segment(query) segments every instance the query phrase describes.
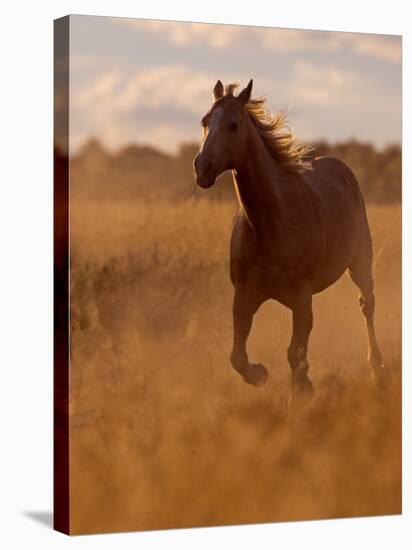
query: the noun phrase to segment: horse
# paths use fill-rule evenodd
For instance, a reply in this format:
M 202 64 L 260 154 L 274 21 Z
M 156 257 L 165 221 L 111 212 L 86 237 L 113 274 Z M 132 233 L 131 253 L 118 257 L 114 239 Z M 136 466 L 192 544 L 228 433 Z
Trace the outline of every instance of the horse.
M 312 297 L 332 285 L 347 271 L 360 292 L 359 302 L 366 324 L 368 340 L 368 360 L 373 378 L 380 389 L 388 388 L 391 373 L 383 363 L 375 332 L 374 321 L 375 300 L 372 270 L 372 242 L 364 200 L 357 178 L 346 164 L 334 157 L 313 157 L 312 148 L 297 142 L 283 113 L 273 115 L 266 106 L 266 98 L 251 98 L 253 82 L 252 78 L 246 87 L 236 96 L 237 83 L 224 86 L 219 79 L 213 90 L 213 104 L 202 119 L 203 135 L 199 151 L 193 162 L 194 175 L 197 185 L 205 189 L 212 187 L 219 175 L 228 170 L 232 171 L 234 188 L 240 205 L 234 220 L 230 246 L 230 277 L 234 288 L 233 307 L 233 344 L 229 362 L 246 383 L 259 387 L 266 383 L 269 373 L 263 364 L 249 362 L 246 345 L 255 313 L 266 300 L 274 299 L 292 311 L 293 328 L 287 356 L 291 372 L 291 400 L 312 397 L 314 390 L 309 376 L 308 345 L 313 324 Z

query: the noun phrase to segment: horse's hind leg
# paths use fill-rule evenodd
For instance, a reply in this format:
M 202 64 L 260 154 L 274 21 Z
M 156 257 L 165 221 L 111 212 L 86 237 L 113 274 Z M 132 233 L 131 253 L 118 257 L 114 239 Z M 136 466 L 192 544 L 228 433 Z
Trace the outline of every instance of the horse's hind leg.
M 313 387 L 308 375 L 309 366 L 307 358 L 308 343 L 313 324 L 312 301 L 312 293 L 308 290 L 297 295 L 292 308 L 293 320 L 293 329 L 291 341 L 288 350 L 288 360 L 292 373 L 292 389 L 290 402 L 290 406 L 294 406 L 295 401 L 301 402 L 303 397 L 305 401 L 313 395 Z
M 375 305 L 374 284 L 372 274 L 372 252 L 368 250 L 363 254 L 358 254 L 352 262 L 349 268 L 350 277 L 360 290 L 359 303 L 364 316 L 367 330 L 368 340 L 368 360 L 372 370 L 372 375 L 379 388 L 385 389 L 389 385 L 390 379 L 390 371 L 382 364 L 382 356 L 378 344 L 375 331 L 374 321 Z
M 241 287 L 235 289 L 233 305 L 233 319 L 234 327 L 233 346 L 230 358 L 231 363 L 235 370 L 239 372 L 247 383 L 257 386 L 265 384 L 268 375 L 265 367 L 260 364 L 250 364 L 248 358 L 246 347 L 246 343 L 250 332 L 253 316 L 263 301 L 257 297 L 254 293 L 248 292 L 247 289 Z

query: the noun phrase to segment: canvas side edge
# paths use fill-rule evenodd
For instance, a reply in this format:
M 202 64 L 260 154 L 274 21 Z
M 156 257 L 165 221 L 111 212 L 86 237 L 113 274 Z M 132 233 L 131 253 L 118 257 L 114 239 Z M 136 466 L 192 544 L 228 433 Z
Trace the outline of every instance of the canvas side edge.
M 69 103 L 69 16 L 54 20 L 54 196 L 53 200 L 54 210 L 54 279 L 53 287 L 54 309 L 54 373 L 54 423 L 53 427 L 54 439 L 53 464 L 54 468 L 53 481 L 53 528 L 68 535 L 70 531 L 70 494 L 69 471 L 69 274 Z

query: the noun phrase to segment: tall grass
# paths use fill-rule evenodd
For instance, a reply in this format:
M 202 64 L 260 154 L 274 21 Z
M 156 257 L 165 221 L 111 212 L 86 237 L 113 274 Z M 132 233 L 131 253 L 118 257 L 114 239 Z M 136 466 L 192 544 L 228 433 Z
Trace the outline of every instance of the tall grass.
M 366 359 L 366 339 L 357 301 L 357 291 L 347 277 L 314 299 L 315 324 L 311 340 L 309 357 L 317 394 L 306 416 L 297 424 L 291 423 L 287 408 L 289 377 L 286 353 L 291 327 L 290 312 L 275 303 L 265 304 L 256 316 L 249 345 L 251 359 L 265 363 L 271 375 L 268 384 L 262 389 L 247 387 L 229 365 L 228 356 L 231 340 L 231 287 L 229 279 L 228 252 L 234 205 L 197 200 L 182 202 L 73 202 L 71 206 L 71 351 L 71 519 L 74 532 L 108 531 L 397 513 L 401 507 L 400 342 L 401 307 L 400 292 L 400 207 L 373 207 L 368 210 L 375 244 L 375 274 L 377 289 L 377 330 L 386 363 L 392 368 L 395 381 L 387 394 L 378 394 L 370 383 Z

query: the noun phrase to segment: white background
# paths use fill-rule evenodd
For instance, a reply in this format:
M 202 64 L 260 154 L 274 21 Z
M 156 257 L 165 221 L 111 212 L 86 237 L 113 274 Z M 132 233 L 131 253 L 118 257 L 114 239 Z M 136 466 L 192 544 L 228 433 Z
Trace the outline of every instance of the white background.
M 405 101 L 411 94 L 411 19 L 407 1 L 349 0 L 288 0 L 284 3 L 255 0 L 251 3 L 210 0 L 198 3 L 179 0 L 121 1 L 60 1 L 24 2 L 15 0 L 3 5 L 0 23 L 0 173 L 0 527 L 0 546 L 6 549 L 39 547 L 43 549 L 68 547 L 109 548 L 202 548 L 235 546 L 239 549 L 256 547 L 323 548 L 408 548 L 412 539 L 411 440 L 410 311 L 410 229 L 409 217 L 411 210 L 410 176 L 411 170 L 410 101 Z M 306 522 L 268 525 L 79 537 L 70 538 L 51 530 L 52 485 L 52 97 L 53 60 L 52 55 L 52 19 L 71 13 L 139 17 L 352 31 L 403 34 L 404 58 L 404 175 L 404 464 L 404 513 L 402 517 Z

